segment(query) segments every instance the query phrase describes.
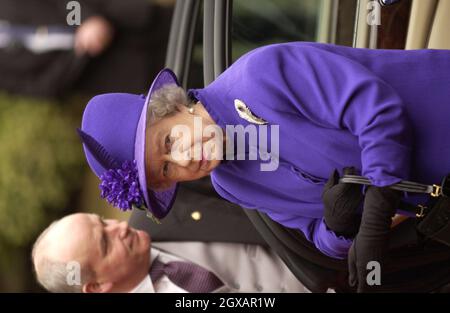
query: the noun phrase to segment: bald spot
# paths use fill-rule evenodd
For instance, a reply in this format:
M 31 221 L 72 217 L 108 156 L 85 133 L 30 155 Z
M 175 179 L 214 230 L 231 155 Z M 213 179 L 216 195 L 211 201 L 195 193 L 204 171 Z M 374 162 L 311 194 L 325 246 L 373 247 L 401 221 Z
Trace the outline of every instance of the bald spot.
M 36 250 L 36 269 L 39 273 L 39 264 L 43 256 L 50 260 L 58 262 L 64 262 L 77 261 L 84 265 L 90 258 L 90 253 L 97 253 L 90 248 L 93 241 L 94 232 L 93 231 L 93 215 L 83 214 L 79 213 L 65 217 L 52 226 L 39 244 Z

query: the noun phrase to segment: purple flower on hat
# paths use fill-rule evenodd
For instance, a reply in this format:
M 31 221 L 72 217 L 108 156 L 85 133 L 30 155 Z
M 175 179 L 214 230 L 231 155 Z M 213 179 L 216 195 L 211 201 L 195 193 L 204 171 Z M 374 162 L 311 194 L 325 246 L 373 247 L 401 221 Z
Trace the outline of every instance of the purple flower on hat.
M 105 172 L 100 176 L 101 182 L 99 186 L 101 190 L 101 197 L 107 200 L 108 202 L 124 211 L 130 210 L 134 207 L 141 208 L 144 206 L 144 202 L 143 197 L 140 191 L 136 161 L 130 161 L 126 160 L 120 168 L 110 169 Z

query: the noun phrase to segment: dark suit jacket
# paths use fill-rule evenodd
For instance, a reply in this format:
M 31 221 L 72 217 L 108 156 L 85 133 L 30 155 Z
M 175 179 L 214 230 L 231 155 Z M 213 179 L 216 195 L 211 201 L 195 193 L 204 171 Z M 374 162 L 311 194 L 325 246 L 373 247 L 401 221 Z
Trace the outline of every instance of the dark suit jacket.
M 166 218 L 162 219 L 162 224 L 158 225 L 145 216 L 145 211 L 135 210 L 130 219 L 130 225 L 137 228 L 148 231 L 154 241 L 191 241 L 214 242 L 231 242 L 267 245 L 248 218 L 242 208 L 221 198 L 214 190 L 211 185 L 209 176 L 200 180 L 191 182 L 181 183 L 178 192 L 176 200 L 172 209 Z

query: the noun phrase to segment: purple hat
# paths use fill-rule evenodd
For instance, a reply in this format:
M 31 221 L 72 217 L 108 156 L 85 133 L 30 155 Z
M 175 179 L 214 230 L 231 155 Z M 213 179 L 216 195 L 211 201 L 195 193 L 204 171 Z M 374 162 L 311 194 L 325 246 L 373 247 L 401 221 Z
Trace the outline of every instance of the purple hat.
M 179 84 L 175 75 L 170 69 L 164 69 L 156 77 L 151 86 L 147 96 L 123 93 L 113 93 L 98 95 L 91 99 L 85 109 L 82 120 L 82 128 L 78 131 L 82 140 L 85 154 L 90 167 L 101 180 L 100 188 L 102 192 L 101 196 L 122 210 L 129 210 L 135 207 L 148 210 L 156 219 L 161 219 L 167 215 L 175 199 L 177 184 L 164 191 L 154 191 L 147 188 L 146 165 L 145 157 L 146 143 L 145 139 L 148 107 L 152 94 L 163 86 L 169 84 Z

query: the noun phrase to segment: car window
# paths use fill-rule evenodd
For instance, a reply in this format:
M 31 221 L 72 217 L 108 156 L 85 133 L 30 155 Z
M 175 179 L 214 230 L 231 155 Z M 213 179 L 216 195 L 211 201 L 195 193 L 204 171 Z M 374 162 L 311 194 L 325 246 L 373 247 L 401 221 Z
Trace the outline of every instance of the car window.
M 317 41 L 318 28 L 321 4 L 322 1 L 314 0 L 247 0 L 243 1 L 233 1 L 232 30 L 231 36 L 232 40 L 232 57 L 233 61 L 240 57 L 244 53 L 258 47 L 273 43 L 292 41 Z
M 268 44 L 295 41 L 325 42 L 351 46 L 353 42 L 354 25 L 357 0 L 342 0 L 338 1 L 320 0 L 233 0 L 232 5 L 232 12 L 230 32 L 231 44 L 231 61 L 233 62 L 248 51 Z M 188 88 L 198 88 L 203 87 L 203 8 L 202 6 L 195 28 L 195 36 L 188 80 L 187 84 Z

